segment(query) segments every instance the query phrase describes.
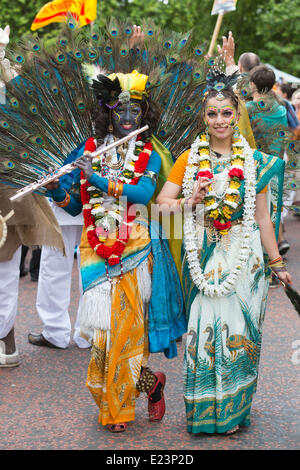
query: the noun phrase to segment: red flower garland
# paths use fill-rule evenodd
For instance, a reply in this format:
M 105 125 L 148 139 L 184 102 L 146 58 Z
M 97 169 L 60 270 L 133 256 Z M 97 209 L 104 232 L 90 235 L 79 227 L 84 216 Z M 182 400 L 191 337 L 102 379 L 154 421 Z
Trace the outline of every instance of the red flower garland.
M 84 223 L 87 230 L 87 239 L 92 249 L 101 257 L 108 260 L 108 264 L 111 266 L 118 264 L 120 262 L 122 254 L 127 244 L 130 234 L 132 228 L 128 225 L 135 219 L 134 215 L 129 216 L 128 213 L 130 206 L 128 204 L 126 216 L 120 228 L 117 240 L 111 247 L 106 246 L 103 241 L 100 241 L 96 231 L 95 223 L 95 219 L 92 213 L 92 209 L 83 209 L 83 213 Z M 153 148 L 151 142 L 147 142 L 140 153 L 137 161 L 135 161 L 134 170 L 135 173 L 143 174 L 146 169 Z M 86 181 L 81 184 L 81 198 L 83 206 L 90 203 L 90 195 L 87 189 L 91 185 Z M 87 140 L 84 150 L 92 152 L 96 150 L 95 140 L 91 138 Z M 135 176 L 129 184 L 134 185 L 138 183 L 140 176 Z M 85 181 L 85 176 L 83 172 L 81 172 L 81 179 Z
M 197 174 L 196 179 L 197 181 L 200 177 L 204 178 L 205 177 L 211 179 L 213 179 L 213 173 L 208 170 L 200 170 Z
M 230 229 L 232 224 L 231 221 L 225 222 L 227 223 L 221 223 L 218 219 L 214 220 L 213 224 L 216 229 L 221 231 Z
M 229 172 L 228 174 L 230 178 L 232 178 L 236 177 L 240 180 L 243 180 L 244 178 L 244 174 L 242 169 L 236 168 L 232 168 Z

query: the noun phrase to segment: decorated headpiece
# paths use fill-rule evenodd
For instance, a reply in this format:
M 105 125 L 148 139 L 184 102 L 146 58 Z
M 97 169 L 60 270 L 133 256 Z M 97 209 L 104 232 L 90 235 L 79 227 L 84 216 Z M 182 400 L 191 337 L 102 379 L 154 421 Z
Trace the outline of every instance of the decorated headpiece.
M 128 102 L 131 98 L 141 100 L 144 96 L 148 96 L 146 90 L 146 86 L 149 76 L 141 74 L 135 70 L 131 73 L 126 74 L 122 73 L 114 73 L 107 76 L 101 74 L 97 75 L 97 79 L 93 79 L 92 88 L 98 100 L 103 104 L 110 108 L 115 107 L 120 102 Z
M 215 90 L 219 93 L 216 95 L 216 99 L 221 100 L 226 99 L 222 91 L 233 87 L 237 81 L 239 76 L 239 72 L 236 72 L 231 75 L 227 75 L 216 67 L 212 67 L 209 72 L 206 79 L 207 83 L 207 91 L 211 90 Z
M 134 69 L 133 72 L 128 74 L 120 73 L 114 73 L 108 76 L 112 80 L 118 78 L 122 91 L 126 91 L 130 93 L 130 97 L 133 99 L 137 99 L 141 100 L 143 96 L 148 94 L 145 89 L 146 89 L 146 85 L 148 80 L 148 76 L 140 73 Z

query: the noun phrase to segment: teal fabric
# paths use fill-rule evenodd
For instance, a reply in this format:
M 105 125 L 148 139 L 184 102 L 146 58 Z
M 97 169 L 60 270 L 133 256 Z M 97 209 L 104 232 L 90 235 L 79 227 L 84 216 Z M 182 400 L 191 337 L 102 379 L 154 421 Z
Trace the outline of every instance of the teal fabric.
M 275 98 L 270 100 L 271 99 L 262 100 L 258 102 L 250 101 L 246 103 L 247 110 L 249 115 L 251 125 L 256 143 L 259 150 L 271 155 L 280 156 L 282 152 L 285 138 L 281 132 L 288 131 L 287 112 L 285 106 L 280 105 Z
M 149 305 L 149 328 L 148 332 L 150 352 L 163 352 L 167 358 L 172 358 L 177 356 L 176 338 L 182 336 L 187 330 L 187 326 L 181 285 L 175 264 L 168 246 L 168 242 L 165 238 L 160 225 L 156 221 L 151 221 L 150 226 L 150 233 L 152 241 L 153 269 L 152 278 L 152 293 Z

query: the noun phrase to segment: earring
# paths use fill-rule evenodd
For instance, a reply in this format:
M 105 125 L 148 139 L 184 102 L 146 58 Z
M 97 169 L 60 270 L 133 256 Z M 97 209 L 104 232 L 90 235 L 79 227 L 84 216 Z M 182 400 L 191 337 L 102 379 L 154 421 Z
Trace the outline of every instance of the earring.
M 208 125 L 206 123 L 205 131 L 206 139 L 208 142 L 210 138 L 209 133 Z
M 109 118 L 108 133 L 110 133 L 110 135 L 113 131 L 112 119 L 111 114 L 111 108 L 109 111 Z
M 234 131 L 233 136 L 235 139 L 239 138 L 240 134 L 238 126 L 237 125 L 234 127 Z

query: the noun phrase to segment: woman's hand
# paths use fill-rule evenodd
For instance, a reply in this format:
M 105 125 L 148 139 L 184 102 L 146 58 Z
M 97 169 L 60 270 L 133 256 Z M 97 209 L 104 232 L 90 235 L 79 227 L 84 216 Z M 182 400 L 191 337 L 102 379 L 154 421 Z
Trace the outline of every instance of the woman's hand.
M 222 48 L 219 44 L 217 47 L 219 55 L 222 57 L 227 67 L 228 66 L 235 65 L 234 59 L 235 47 L 234 39 L 232 33 L 230 31 L 227 39 L 224 35 L 223 38 L 223 43 Z
M 208 190 L 208 186 L 211 184 L 211 180 L 208 178 L 200 178 L 195 182 L 192 195 L 190 199 L 188 200 L 189 204 L 196 205 L 202 203 L 203 200 Z
M 133 28 L 133 32 L 130 38 L 129 43 L 131 49 L 138 45 L 143 46 L 144 42 L 144 34 L 140 26 L 134 25 Z
M 91 159 L 89 158 L 88 157 L 88 153 L 86 153 L 74 161 L 74 165 L 84 172 L 86 179 L 90 179 L 94 172 L 93 168 L 92 167 Z
M 279 271 L 281 272 L 276 272 L 276 274 L 280 280 L 286 284 L 292 284 L 292 277 L 289 273 L 288 271 Z

